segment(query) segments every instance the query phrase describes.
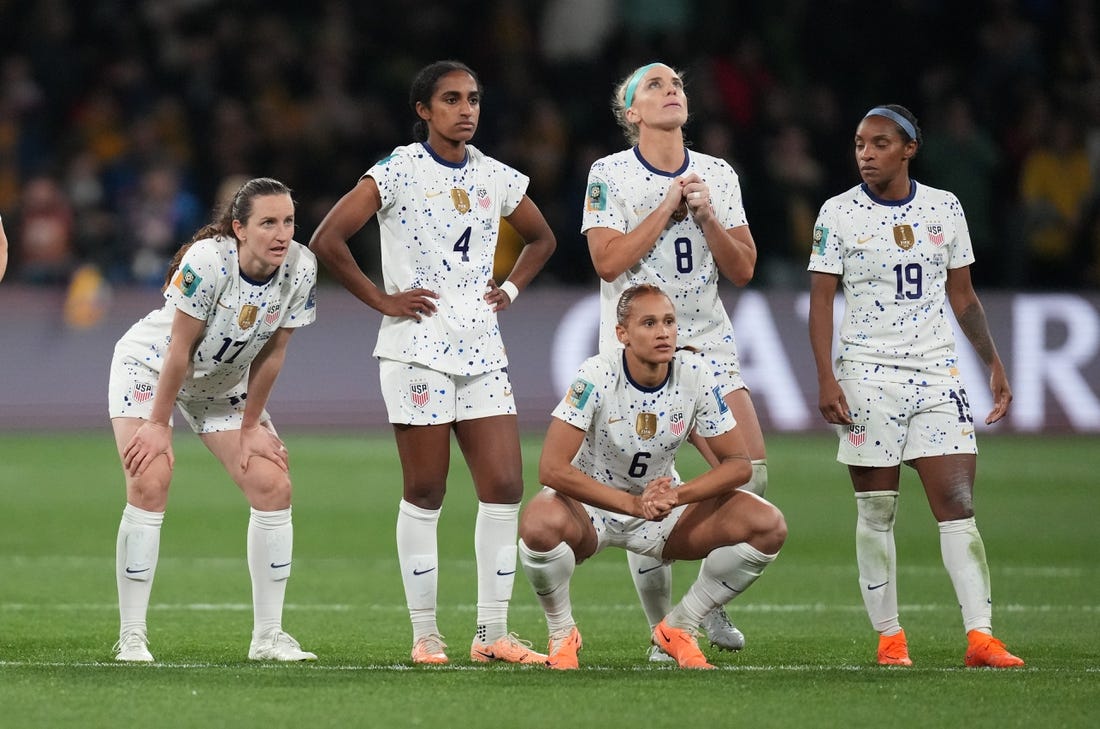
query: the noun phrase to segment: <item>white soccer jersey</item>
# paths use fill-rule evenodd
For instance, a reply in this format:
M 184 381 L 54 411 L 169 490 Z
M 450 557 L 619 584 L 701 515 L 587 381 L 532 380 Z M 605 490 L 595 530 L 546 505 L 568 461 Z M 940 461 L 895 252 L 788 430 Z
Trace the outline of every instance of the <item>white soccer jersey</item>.
M 277 329 L 303 327 L 314 321 L 317 266 L 314 254 L 303 245 L 292 241 L 282 265 L 268 281 L 253 281 L 240 272 L 236 239 L 212 238 L 195 242 L 183 257 L 178 271 L 164 293 L 165 305 L 135 323 L 116 344 L 116 355 L 126 356 L 160 373 L 169 342 L 172 322 L 176 309 L 206 322 L 206 329 L 197 346 L 188 376 L 180 392 L 180 398 L 213 397 L 225 393 L 246 378 L 252 361 Z
M 626 370 L 623 350 L 590 357 L 582 365 L 570 390 L 552 413 L 553 417 L 586 431 L 584 442 L 572 463 L 577 468 L 601 483 L 637 495 L 655 478 L 669 476 L 680 482 L 674 467 L 676 452 L 694 427 L 703 437 L 712 437 L 731 430 L 737 424 L 702 356 L 688 351 L 679 351 L 672 360 L 668 379 L 656 388 L 645 388 L 632 380 Z
M 658 285 L 668 294 L 676 308 L 680 345 L 694 347 L 710 355 L 726 352 L 735 362 L 737 356 L 732 325 L 718 294 L 718 269 L 702 230 L 689 214 L 679 222 L 672 221 L 642 260 L 611 282 L 601 281 L 600 352 L 610 352 L 620 347 L 615 334 L 616 306 L 621 293 L 631 286 L 645 283 Z M 593 228 L 603 227 L 626 233 L 636 228 L 663 200 L 673 179 L 694 172 L 709 186 L 712 204 L 721 226 L 727 229 L 747 225 L 738 176 L 729 164 L 719 158 L 688 151 L 683 168 L 671 173 L 652 168 L 636 147 L 596 160 L 590 171 L 581 233 Z
M 940 384 L 958 379 L 953 331 L 946 313 L 946 279 L 948 269 L 966 266 L 975 261 L 965 216 L 955 194 L 913 182 L 909 197 L 893 202 L 877 198 L 862 184 L 826 201 L 819 212 L 808 270 L 842 276 L 846 305 L 837 360 L 837 379 L 869 379 L 920 384 Z
M 396 148 L 393 153 L 370 168 L 365 175 L 375 180 L 382 200 L 378 216 L 381 236 L 381 259 L 385 290 L 389 295 L 413 288 L 427 288 L 438 294 L 436 313 L 419 321 L 409 317 L 383 317 L 373 356 L 408 363 L 417 363 L 449 374 L 474 375 L 503 368 L 508 363 L 495 314 L 483 298 L 492 270 L 501 217 L 510 215 L 522 201 L 529 181 L 526 176 L 467 145 L 467 159 L 458 165 L 439 158 L 426 144 L 418 143 Z

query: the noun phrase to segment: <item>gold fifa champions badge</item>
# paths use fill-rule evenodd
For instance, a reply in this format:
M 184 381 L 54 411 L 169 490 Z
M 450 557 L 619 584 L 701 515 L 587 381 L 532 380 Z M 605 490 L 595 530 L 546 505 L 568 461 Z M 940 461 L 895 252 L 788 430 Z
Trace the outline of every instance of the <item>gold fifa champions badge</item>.
M 248 329 L 255 323 L 259 310 L 257 306 L 249 304 L 244 306 L 240 312 L 238 319 L 238 324 L 241 329 Z
M 907 224 L 893 226 L 893 231 L 895 242 L 902 250 L 909 250 L 916 242 L 915 234 L 911 225 Z
M 471 209 L 471 205 L 469 195 L 465 190 L 458 188 L 453 188 L 451 191 L 451 198 L 455 208 L 460 214 L 464 214 Z
M 653 413 L 642 412 L 637 415 L 635 427 L 637 433 L 643 440 L 647 440 L 656 435 L 657 429 L 657 415 Z

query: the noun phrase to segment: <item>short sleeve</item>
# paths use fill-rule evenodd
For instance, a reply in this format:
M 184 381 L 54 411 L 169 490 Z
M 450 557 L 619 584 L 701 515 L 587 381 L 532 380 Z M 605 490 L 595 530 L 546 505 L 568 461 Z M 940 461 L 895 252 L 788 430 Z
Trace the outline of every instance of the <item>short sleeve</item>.
M 213 240 L 203 240 L 193 244 L 184 255 L 176 272 L 164 292 L 165 301 L 189 316 L 205 321 L 209 319 L 216 302 L 219 276 L 226 275 L 225 264 Z

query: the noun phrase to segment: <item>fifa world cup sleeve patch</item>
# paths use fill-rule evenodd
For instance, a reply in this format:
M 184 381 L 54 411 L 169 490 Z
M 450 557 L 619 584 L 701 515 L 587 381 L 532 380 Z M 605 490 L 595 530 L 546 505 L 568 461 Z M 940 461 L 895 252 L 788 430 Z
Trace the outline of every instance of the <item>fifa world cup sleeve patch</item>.
M 608 189 L 606 183 L 599 181 L 592 181 L 589 185 L 586 200 L 586 207 L 588 211 L 596 212 L 606 210 L 607 205 Z
M 814 227 L 813 236 L 812 252 L 817 255 L 824 255 L 827 241 L 829 234 L 829 228 L 819 225 Z
M 173 282 L 176 287 L 187 297 L 192 297 L 203 279 L 191 268 L 189 264 L 185 264 L 182 269 L 178 272 Z
M 583 379 L 578 378 L 571 386 L 566 396 L 566 400 L 567 404 L 579 410 L 583 410 L 594 388 L 593 384 Z

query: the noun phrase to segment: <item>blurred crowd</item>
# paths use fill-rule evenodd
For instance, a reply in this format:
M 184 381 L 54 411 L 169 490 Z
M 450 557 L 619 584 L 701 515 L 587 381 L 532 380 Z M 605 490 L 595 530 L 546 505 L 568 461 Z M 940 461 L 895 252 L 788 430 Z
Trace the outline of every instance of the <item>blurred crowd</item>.
M 491 0 L 408 3 L 325 0 L 309 3 L 241 0 L 0 0 L 0 212 L 12 244 L 9 277 L 36 284 L 64 284 L 89 264 L 111 283 L 160 284 L 168 258 L 245 178 L 276 176 L 295 189 L 300 241 L 307 242 L 320 218 L 373 162 L 412 139 L 408 86 L 417 68 L 439 58 L 458 58 L 477 70 L 486 89 L 476 146 L 530 175 L 530 193 L 558 234 L 558 249 L 542 280 L 589 285 L 596 281 L 579 228 L 587 171 L 594 159 L 626 146 L 609 109 L 612 86 L 635 66 L 660 59 L 682 70 L 688 87 L 692 148 L 727 159 L 740 173 L 748 217 L 760 251 L 759 285 L 802 288 L 812 225 L 821 202 L 858 182 L 850 140 L 861 113 L 876 103 L 902 103 L 918 115 L 926 141 L 911 170 L 916 180 L 956 192 L 966 209 L 978 261 L 972 272 L 979 287 L 1046 288 L 1096 287 L 1100 281 L 1100 37 L 1095 0 L 897 0 L 872 6 L 852 0 Z M 373 230 L 363 231 L 354 250 L 369 272 L 379 270 Z

